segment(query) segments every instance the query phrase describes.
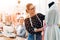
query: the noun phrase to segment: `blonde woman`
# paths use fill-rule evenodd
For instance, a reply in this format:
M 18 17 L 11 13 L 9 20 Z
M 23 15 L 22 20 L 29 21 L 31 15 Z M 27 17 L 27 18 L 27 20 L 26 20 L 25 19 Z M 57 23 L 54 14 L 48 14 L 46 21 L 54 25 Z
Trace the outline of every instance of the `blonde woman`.
M 35 7 L 32 3 L 28 3 L 26 6 L 26 13 L 30 16 L 26 17 L 25 22 L 25 26 L 29 34 L 28 35 L 28 40 L 42 40 L 42 37 L 41 32 L 44 30 L 43 23 L 45 17 L 46 16 L 40 13 L 36 13 L 35 8 Z
M 15 29 L 11 21 L 11 16 L 6 16 L 4 28 L 3 26 L 3 30 L 4 36 L 9 37 L 16 37 L 15 33 Z

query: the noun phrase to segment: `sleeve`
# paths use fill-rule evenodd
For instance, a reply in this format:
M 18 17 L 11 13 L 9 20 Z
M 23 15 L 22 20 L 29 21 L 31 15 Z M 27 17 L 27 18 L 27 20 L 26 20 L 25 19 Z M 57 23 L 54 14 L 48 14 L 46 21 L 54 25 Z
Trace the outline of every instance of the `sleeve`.
M 34 33 L 34 29 L 35 28 L 31 27 L 31 25 L 28 19 L 25 20 L 25 25 L 26 29 L 29 33 L 34 34 L 35 32 Z
M 40 13 L 37 14 L 40 19 L 41 20 L 45 20 L 45 15 L 44 15 Z
M 24 28 L 22 28 L 20 33 L 19 36 L 21 36 L 25 37 L 26 32 Z

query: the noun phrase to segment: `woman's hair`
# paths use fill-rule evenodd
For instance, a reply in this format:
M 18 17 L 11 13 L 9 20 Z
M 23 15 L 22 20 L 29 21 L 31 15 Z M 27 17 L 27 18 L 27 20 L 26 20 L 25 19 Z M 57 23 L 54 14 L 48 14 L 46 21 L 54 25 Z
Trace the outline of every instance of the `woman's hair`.
M 11 22 L 11 16 L 5 16 L 5 21 L 7 22 Z
M 26 11 L 28 14 L 28 11 L 31 5 L 34 5 L 32 3 L 28 3 L 26 6 Z

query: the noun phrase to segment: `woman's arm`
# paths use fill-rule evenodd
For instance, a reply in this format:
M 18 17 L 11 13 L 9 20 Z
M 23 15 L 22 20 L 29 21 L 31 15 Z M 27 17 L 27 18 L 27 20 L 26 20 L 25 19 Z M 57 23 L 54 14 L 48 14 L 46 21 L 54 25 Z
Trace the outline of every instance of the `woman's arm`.
M 42 28 L 34 29 L 35 33 L 36 32 L 44 31 L 44 30 L 46 27 L 46 22 L 47 21 L 43 20 L 43 27 Z
M 25 22 L 25 26 L 27 31 L 30 33 L 34 34 L 35 32 L 33 27 L 31 27 L 31 25 L 28 19 L 26 19 Z
M 38 28 L 34 29 L 35 32 L 39 32 L 44 30 L 44 27 L 40 28 L 36 29 Z
M 21 36 L 23 36 L 24 37 L 26 33 L 26 30 L 25 29 L 21 29 L 22 32 L 18 35 Z

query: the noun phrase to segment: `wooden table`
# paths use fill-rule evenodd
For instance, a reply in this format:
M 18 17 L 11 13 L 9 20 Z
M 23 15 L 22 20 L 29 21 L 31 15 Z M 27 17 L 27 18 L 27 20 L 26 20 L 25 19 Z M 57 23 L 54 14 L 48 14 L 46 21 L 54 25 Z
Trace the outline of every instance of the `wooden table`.
M 0 37 L 0 40 L 25 40 L 25 38 L 18 37 L 14 38 L 2 37 Z
M 0 40 L 25 40 L 25 38 L 23 38 L 16 36 L 16 38 L 12 38 L 6 37 L 2 34 L 0 34 Z M 27 35 L 27 34 L 26 33 L 26 35 Z

